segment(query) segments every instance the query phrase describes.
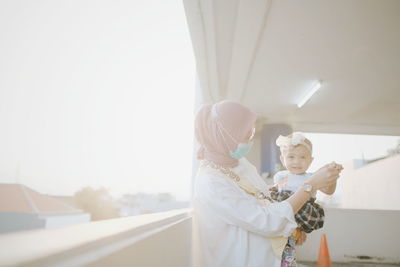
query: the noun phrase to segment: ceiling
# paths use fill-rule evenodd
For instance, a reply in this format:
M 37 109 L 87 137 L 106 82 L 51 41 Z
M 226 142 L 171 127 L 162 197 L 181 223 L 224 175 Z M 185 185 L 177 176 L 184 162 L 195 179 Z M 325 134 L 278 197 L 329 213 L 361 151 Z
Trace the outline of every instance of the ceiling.
M 391 135 L 400 135 L 400 0 L 332 0 L 328 1 L 312 0 L 294 1 L 290 0 L 260 1 L 232 0 L 184 0 L 186 14 L 196 59 L 200 86 L 202 95 L 200 102 L 215 102 L 222 99 L 231 99 L 236 100 L 250 107 L 259 114 L 261 123 L 283 123 L 291 125 L 295 131 Z M 302 108 L 298 108 L 296 104 L 316 80 L 322 80 L 322 86 Z

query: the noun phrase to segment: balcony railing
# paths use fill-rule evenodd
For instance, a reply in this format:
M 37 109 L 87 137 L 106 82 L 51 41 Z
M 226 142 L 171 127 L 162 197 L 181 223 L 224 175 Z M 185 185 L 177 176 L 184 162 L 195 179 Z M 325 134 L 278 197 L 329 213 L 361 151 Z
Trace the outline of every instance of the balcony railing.
M 58 229 L 39 230 L 13 233 L 0 235 L 0 266 L 105 266 L 109 267 L 124 266 L 153 267 L 188 267 L 196 265 L 192 261 L 196 259 L 196 255 L 192 255 L 192 211 L 188 209 L 87 223 Z M 400 210 L 369 210 L 325 208 L 326 220 L 323 228 L 308 235 L 307 242 L 298 249 L 298 259 L 304 261 L 315 261 L 318 256 L 320 236 L 321 232 L 326 232 L 331 260 L 335 262 L 372 262 L 384 264 L 391 263 L 400 264 L 400 252 L 398 244 L 398 228 L 400 224 Z
M 63 228 L 20 232 L 0 235 L 0 266 L 105 266 L 109 267 L 122 266 L 162 266 L 187 267 L 191 265 L 192 212 L 188 209 L 122 218 L 81 224 Z

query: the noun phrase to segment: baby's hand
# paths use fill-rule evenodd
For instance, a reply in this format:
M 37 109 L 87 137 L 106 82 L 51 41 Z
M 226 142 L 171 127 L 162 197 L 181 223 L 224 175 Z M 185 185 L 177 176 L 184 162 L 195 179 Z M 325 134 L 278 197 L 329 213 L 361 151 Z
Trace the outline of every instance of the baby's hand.
M 342 169 L 343 171 L 343 166 L 341 164 L 337 164 L 337 163 L 333 161 L 332 163 L 328 164 L 328 168 L 330 168 L 336 170 L 340 172 Z
M 306 233 L 298 228 L 297 227 L 294 233 L 294 237 L 296 245 L 301 245 L 305 242 L 307 237 Z

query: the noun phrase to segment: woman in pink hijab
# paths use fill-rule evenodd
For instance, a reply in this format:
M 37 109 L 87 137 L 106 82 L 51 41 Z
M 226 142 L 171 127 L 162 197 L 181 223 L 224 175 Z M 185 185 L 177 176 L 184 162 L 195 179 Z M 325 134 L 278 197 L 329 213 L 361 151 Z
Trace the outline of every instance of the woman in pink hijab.
M 342 167 L 337 164 L 328 164 L 312 175 L 307 182 L 307 190 L 301 188 L 286 200 L 278 203 L 271 203 L 268 199 L 268 188 L 259 175 L 256 169 L 245 157 L 246 153 L 250 150 L 255 130 L 256 114 L 242 104 L 232 101 L 225 100 L 212 105 L 204 105 L 198 110 L 195 121 L 195 133 L 200 146 L 198 153 L 198 158 L 201 162 L 199 170 L 195 180 L 193 204 L 195 213 L 195 256 L 195 265 L 203 267 L 273 267 L 284 266 L 281 256 L 287 240 L 297 226 L 294 215 L 311 196 L 317 190 L 334 183 L 339 176 Z
M 214 105 L 205 105 L 201 107 L 196 116 L 195 133 L 198 140 L 201 146 L 198 152 L 198 159 L 206 159 L 225 167 L 234 167 L 238 165 L 238 159 L 232 157 L 229 153 L 229 151 L 234 151 L 239 143 L 249 141 L 250 135 L 254 132 L 257 115 L 246 107 L 238 103 L 230 101 L 223 101 Z

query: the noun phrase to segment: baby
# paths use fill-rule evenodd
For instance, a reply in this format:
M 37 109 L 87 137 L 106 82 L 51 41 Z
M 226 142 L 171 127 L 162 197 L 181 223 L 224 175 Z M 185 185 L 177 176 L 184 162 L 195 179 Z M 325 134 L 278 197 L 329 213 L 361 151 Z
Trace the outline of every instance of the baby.
M 274 179 L 275 186 L 271 188 L 271 198 L 276 201 L 282 201 L 286 199 L 301 187 L 305 190 L 311 192 L 311 188 L 307 188 L 305 183 L 312 174 L 306 172 L 313 160 L 312 153 L 312 143 L 301 133 L 295 132 L 288 136 L 279 136 L 275 143 L 280 147 L 281 154 L 280 159 L 283 165 L 286 169 L 275 174 Z M 284 251 L 282 261 L 282 266 L 295 266 L 291 263 L 295 261 L 294 256 L 294 247 L 301 235 L 301 231 L 309 233 L 322 227 L 324 222 L 324 211 L 321 206 L 315 203 L 316 197 L 316 191 L 311 196 L 310 200 L 304 204 L 302 208 L 294 215 L 298 226 L 292 238 L 289 239 Z M 336 188 L 336 183 L 320 190 L 327 194 L 333 194 Z

